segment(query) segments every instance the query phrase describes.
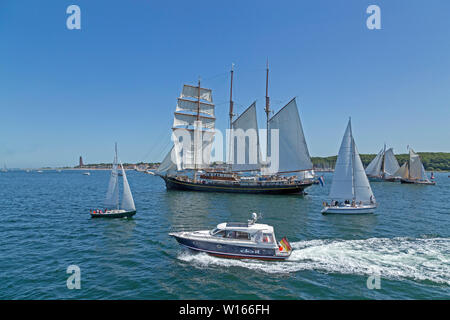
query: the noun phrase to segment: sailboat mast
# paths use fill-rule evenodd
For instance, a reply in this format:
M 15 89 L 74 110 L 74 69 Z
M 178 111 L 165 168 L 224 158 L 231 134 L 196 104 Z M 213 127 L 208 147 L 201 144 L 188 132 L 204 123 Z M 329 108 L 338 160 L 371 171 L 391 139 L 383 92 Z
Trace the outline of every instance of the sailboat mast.
M 269 70 L 269 66 L 268 61 L 267 59 L 266 70 L 266 97 L 265 95 L 266 101 L 265 105 L 266 121 L 266 154 L 268 157 L 268 152 L 269 146 L 268 148 L 269 136 L 269 125 L 270 105 L 270 100 L 268 94 L 268 84 Z
M 201 89 L 200 84 L 200 79 L 199 77 L 198 84 L 198 91 L 197 108 L 197 121 L 199 121 L 200 113 L 200 93 Z
M 231 158 L 232 156 L 232 149 L 231 151 L 232 145 L 232 141 L 234 138 L 232 125 L 233 121 L 233 108 L 234 104 L 232 96 L 233 88 L 233 79 L 234 69 L 233 71 L 234 64 L 232 63 L 230 74 L 231 78 L 230 89 L 230 97 L 229 112 L 230 128 L 229 147 L 229 163 L 231 164 L 233 159 Z
M 117 142 L 115 142 L 115 163 L 117 167 L 118 159 L 117 144 Z M 117 197 L 116 208 L 118 210 L 120 206 L 120 202 L 119 197 Z M 118 174 L 116 171 L 116 175 Z M 118 180 L 117 183 L 119 183 Z
M 351 128 L 350 126 L 351 145 L 351 152 L 352 158 L 351 156 L 352 162 L 352 185 L 353 199 L 356 203 L 356 195 L 355 176 L 355 150 L 354 141 Z M 351 117 L 350 120 L 351 122 Z
M 195 135 L 196 126 L 194 126 L 194 171 L 195 169 L 194 176 L 194 182 L 196 182 L 197 178 L 197 162 L 196 158 L 197 154 L 197 148 L 195 139 L 196 133 Z M 198 84 L 198 88 L 197 107 L 197 111 L 196 120 L 199 121 L 200 117 L 200 102 L 201 86 L 200 79 L 199 77 Z
M 229 110 L 230 126 L 230 130 L 232 130 L 233 111 L 233 105 L 234 105 L 232 93 L 233 91 L 233 77 L 234 71 L 233 69 L 234 65 L 233 63 L 231 69 L 230 73 L 231 77 L 230 90 L 230 103 Z
M 386 148 L 386 144 L 384 144 L 383 156 L 382 163 L 382 177 L 386 176 L 385 175 L 385 161 L 386 157 L 385 159 Z

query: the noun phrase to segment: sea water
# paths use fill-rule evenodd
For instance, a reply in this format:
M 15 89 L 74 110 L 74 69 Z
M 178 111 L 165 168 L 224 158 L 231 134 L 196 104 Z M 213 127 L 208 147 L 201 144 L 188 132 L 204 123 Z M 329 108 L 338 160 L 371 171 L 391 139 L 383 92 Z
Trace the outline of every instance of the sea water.
M 327 200 L 332 174 L 325 174 L 325 186 L 315 185 L 307 189 L 308 195 L 256 195 L 167 191 L 162 178 L 129 170 L 127 174 L 138 212 L 133 219 L 90 219 L 89 208 L 102 208 L 109 177 L 109 171 L 92 171 L 90 176 L 82 175 L 82 171 L 69 170 L 60 172 L 52 171 L 36 172 L 12 171 L 0 174 L 0 299 L 432 299 L 448 299 L 450 294 L 450 179 L 447 173 L 436 173 L 436 186 L 403 185 L 399 183 L 375 182 L 371 184 L 379 206 L 375 214 L 356 216 L 320 215 L 322 202 Z M 219 223 L 229 221 L 246 221 L 252 212 L 262 213 L 260 222 L 273 225 L 278 239 L 287 236 L 294 250 L 290 258 L 285 262 L 223 259 L 182 249 L 167 233 L 174 231 L 212 229 Z M 71 264 L 79 267 L 80 289 L 68 289 L 67 279 L 72 275 L 66 271 Z M 375 276 L 377 286 L 370 285 Z

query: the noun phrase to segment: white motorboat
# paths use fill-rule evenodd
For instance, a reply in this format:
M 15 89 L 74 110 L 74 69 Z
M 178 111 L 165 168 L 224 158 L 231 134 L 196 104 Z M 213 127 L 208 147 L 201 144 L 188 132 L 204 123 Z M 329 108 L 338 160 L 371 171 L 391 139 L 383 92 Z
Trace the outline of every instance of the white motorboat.
M 212 230 L 205 230 L 189 232 L 177 232 L 168 234 L 177 240 L 179 244 L 191 250 L 203 252 L 216 256 L 228 258 L 275 260 L 285 260 L 291 255 L 292 249 L 287 239 L 283 238 L 280 242 L 277 242 L 273 227 L 269 225 L 256 223 L 257 219 L 256 213 L 253 213 L 252 219 L 245 223 L 222 223 Z

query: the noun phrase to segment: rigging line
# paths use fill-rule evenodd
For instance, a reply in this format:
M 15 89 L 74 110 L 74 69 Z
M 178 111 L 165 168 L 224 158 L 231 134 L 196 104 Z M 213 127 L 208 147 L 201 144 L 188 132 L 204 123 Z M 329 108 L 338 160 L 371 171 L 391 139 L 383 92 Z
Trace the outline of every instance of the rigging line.
M 144 160 L 141 162 L 145 162 L 145 161 L 149 156 L 151 152 L 155 150 L 159 150 L 161 146 L 161 143 L 164 143 L 163 135 L 167 134 L 167 131 L 163 130 L 161 130 L 160 135 L 159 135 L 157 140 L 152 145 L 149 149 L 149 151 L 145 154 L 146 155 L 140 158 Z M 170 124 L 170 120 L 168 123 Z
M 205 78 L 203 78 L 202 81 L 205 81 L 214 79 L 225 76 L 228 76 L 228 72 L 223 72 L 218 74 Z

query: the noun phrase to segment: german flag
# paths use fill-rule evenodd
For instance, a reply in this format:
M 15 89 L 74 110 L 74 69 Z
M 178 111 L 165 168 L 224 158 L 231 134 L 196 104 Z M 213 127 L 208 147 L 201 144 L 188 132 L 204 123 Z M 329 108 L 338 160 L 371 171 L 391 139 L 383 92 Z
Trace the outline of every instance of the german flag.
M 286 237 L 283 237 L 281 241 L 280 240 L 280 244 L 284 249 L 284 250 L 288 252 L 292 250 L 292 249 Z

